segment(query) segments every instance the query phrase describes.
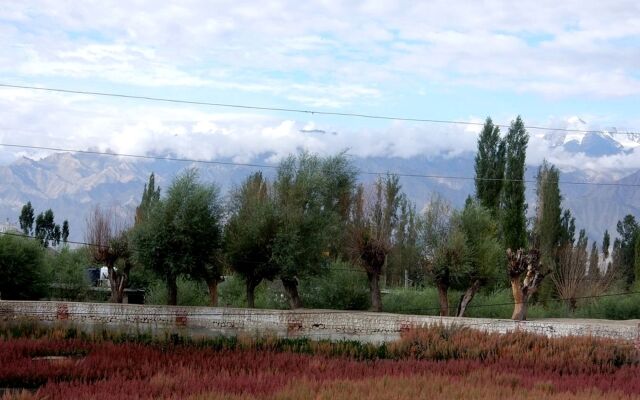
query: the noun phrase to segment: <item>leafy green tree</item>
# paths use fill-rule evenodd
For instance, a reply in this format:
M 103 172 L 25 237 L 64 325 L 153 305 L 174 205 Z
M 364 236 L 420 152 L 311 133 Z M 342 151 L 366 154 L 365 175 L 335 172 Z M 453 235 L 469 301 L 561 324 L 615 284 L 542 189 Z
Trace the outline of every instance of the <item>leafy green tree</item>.
M 599 258 L 597 242 L 593 241 L 589 258 L 589 262 L 588 275 L 589 279 L 593 280 L 598 279 L 602 276 L 599 267 Z
M 424 273 L 422 270 L 420 260 L 420 249 L 418 241 L 420 219 L 417 214 L 415 205 L 404 196 L 400 202 L 398 214 L 398 223 L 396 228 L 393 233 L 392 242 L 393 246 L 387 262 L 386 276 L 387 284 L 391 283 L 397 285 L 403 285 L 405 278 L 405 272 L 409 281 L 418 282 L 422 282 L 424 278 Z
M 20 227 L 23 232 L 27 237 L 33 234 L 33 226 L 35 218 L 34 217 L 34 210 L 32 206 L 30 200 L 27 204 L 22 207 L 21 213 L 19 217 L 19 221 Z
M 61 240 L 61 231 L 59 225 L 55 223 L 55 219 L 53 211 L 51 209 L 47 209 L 46 211 L 38 215 L 35 220 L 35 235 L 44 247 L 55 246 L 59 245 Z
M 525 184 L 524 180 L 526 151 L 529 137 L 522 120 L 519 116 L 512 122 L 505 139 L 506 145 L 506 166 L 504 187 L 502 193 L 502 229 L 506 247 L 516 250 L 525 247 L 527 243 L 527 227 L 526 214 L 527 206 L 525 196 Z
M 634 267 L 636 283 L 637 286 L 639 279 L 640 281 L 640 233 L 639 231 L 637 235 L 636 234 L 635 246 L 634 263 L 635 263 Z
M 47 291 L 47 276 L 44 263 L 44 252 L 42 248 L 36 241 L 27 238 L 4 235 L 0 235 L 0 298 L 8 300 L 36 300 L 46 295 Z
M 609 230 L 605 230 L 603 237 L 602 245 L 602 249 L 603 259 L 605 260 L 609 257 L 610 245 L 610 235 L 608 231 Z
M 150 210 L 160 199 L 160 195 L 161 191 L 160 187 L 155 185 L 155 177 L 154 173 L 151 173 L 147 184 L 145 184 L 141 201 L 139 205 L 136 209 L 135 218 L 135 223 L 137 224 L 143 221 L 146 217 Z
M 421 252 L 421 260 L 428 278 L 437 288 L 439 294 L 440 316 L 449 316 L 448 291 L 452 277 L 457 280 L 457 271 L 466 269 L 466 240 L 456 232 L 454 237 L 451 224 L 452 208 L 450 204 L 439 195 L 435 193 L 430 200 L 426 207 L 421 219 L 419 241 Z
M 372 311 L 382 311 L 382 303 L 380 287 L 380 279 L 393 245 L 392 238 L 398 222 L 398 209 L 404 198 L 398 176 L 389 175 L 377 180 L 374 186 L 374 193 L 370 196 L 365 196 L 364 188 L 360 187 L 357 192 L 356 203 L 350 226 L 350 252 L 353 263 L 362 267 L 366 272 L 370 289 Z
M 471 270 L 470 261 L 470 251 L 466 235 L 462 229 L 461 225 L 457 220 L 460 214 L 454 214 L 452 217 L 453 221 L 447 234 L 440 242 L 435 251 L 434 257 L 427 265 L 427 269 L 431 278 L 436 285 L 438 291 L 441 316 L 449 316 L 449 309 L 448 292 L 451 287 L 461 286 L 461 283 Z
M 538 171 L 536 192 L 537 196 L 536 215 L 534 226 L 534 246 L 540 250 L 541 263 L 548 268 L 553 268 L 556 262 L 558 246 L 559 246 L 562 233 L 561 208 L 561 202 L 562 198 L 559 187 L 559 170 L 544 160 Z
M 504 262 L 503 249 L 498 236 L 498 226 L 493 216 L 489 210 L 477 203 L 471 201 L 464 209 L 460 215 L 459 221 L 461 230 L 464 234 L 468 251 L 467 262 L 467 268 L 460 269 L 463 273 L 456 282 L 455 288 L 463 291 L 457 311 L 457 316 L 462 317 L 468 305 L 480 288 L 496 282 L 501 275 Z
M 280 163 L 273 187 L 273 196 L 277 220 L 277 231 L 273 242 L 271 261 L 278 267 L 280 279 L 288 295 L 292 309 L 302 307 L 302 302 L 298 292 L 299 279 L 319 274 L 326 270 L 331 257 L 332 248 L 337 248 L 339 239 L 344 238 L 344 227 L 346 222 L 348 203 L 355 184 L 355 170 L 344 154 L 334 157 L 324 158 L 306 153 L 302 153 L 297 156 L 291 156 Z
M 560 245 L 564 247 L 565 246 L 573 246 L 575 241 L 575 217 L 573 217 L 569 209 L 564 209 L 561 220 Z
M 230 204 L 230 215 L 226 224 L 224 240 L 226 257 L 233 270 L 240 275 L 245 282 L 248 307 L 255 308 L 255 289 L 264 280 L 272 280 L 277 276 L 279 269 L 272 259 L 272 250 L 278 227 L 278 222 L 273 201 L 270 195 L 269 183 L 264 178 L 260 171 L 247 178 L 239 188 L 232 192 Z
M 476 177 L 475 181 L 476 193 L 476 197 L 482 205 L 491 211 L 495 217 L 499 212 L 501 194 L 504 182 L 506 142 L 500 138 L 500 131 L 499 127 L 494 125 L 490 117 L 487 117 L 482 131 L 478 139 L 478 149 L 475 159 L 475 171 Z
M 634 260 L 636 243 L 640 232 L 640 228 L 633 215 L 628 214 L 617 223 L 617 232 L 619 236 L 619 252 L 620 250 L 621 272 L 625 283 L 628 287 L 632 285 L 636 278 L 634 268 L 635 264 Z
M 191 169 L 176 177 L 169 188 L 166 197 L 161 199 L 151 206 L 146 217 L 134 228 L 133 239 L 136 257 L 141 264 L 154 271 L 164 280 L 167 287 L 169 305 L 177 305 L 177 278 L 182 275 L 205 280 L 209 288 L 212 304 L 217 304 L 217 286 L 222 278 L 222 211 L 217 186 L 200 184 L 196 170 Z
M 67 243 L 70 232 L 69 229 L 69 224 L 67 220 L 64 220 L 63 222 L 62 229 L 62 233 L 61 235 L 63 243 Z

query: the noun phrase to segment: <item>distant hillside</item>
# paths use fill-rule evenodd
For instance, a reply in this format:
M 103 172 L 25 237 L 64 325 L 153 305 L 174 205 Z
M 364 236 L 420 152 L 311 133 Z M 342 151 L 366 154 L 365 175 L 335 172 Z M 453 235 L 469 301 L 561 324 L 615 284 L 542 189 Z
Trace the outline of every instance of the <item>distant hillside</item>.
M 123 215 L 131 213 L 139 202 L 143 186 L 151 172 L 155 172 L 159 185 L 164 189 L 174 176 L 187 167 L 199 168 L 203 180 L 216 182 L 225 194 L 246 176 L 259 168 L 249 167 L 162 161 L 158 160 L 135 160 L 124 158 L 78 154 L 57 153 L 38 161 L 24 158 L 7 166 L 0 167 L 0 221 L 16 222 L 20 209 L 27 201 L 31 201 L 38 212 L 47 208 L 53 208 L 57 220 L 69 219 L 71 227 L 71 239 L 81 241 L 84 237 L 85 218 L 92 206 L 97 204 L 118 206 Z M 562 189 L 565 203 L 576 216 L 578 228 L 585 227 L 592 239 L 600 240 L 604 229 L 615 230 L 615 222 L 629 212 L 640 216 L 640 190 L 634 187 L 563 185 Z M 381 172 L 394 171 L 409 174 L 437 175 L 467 177 L 473 177 L 473 154 L 464 154 L 453 158 L 440 157 L 436 158 L 415 157 L 411 158 L 353 158 L 354 163 L 363 171 Z M 463 206 L 465 198 L 475 190 L 473 180 L 463 180 L 439 178 L 402 177 L 403 189 L 419 208 L 423 207 L 434 192 L 438 192 L 458 207 Z M 583 181 L 589 179 L 586 173 L 562 173 L 562 181 Z M 618 181 L 624 183 L 640 184 L 640 170 Z M 527 195 L 530 203 L 529 214 L 534 212 L 534 185 L 529 184 Z M 534 179 L 536 168 L 528 167 L 527 179 Z M 362 175 L 361 179 L 366 182 L 376 179 L 374 175 Z M 271 177 L 274 170 L 266 170 L 266 174 Z

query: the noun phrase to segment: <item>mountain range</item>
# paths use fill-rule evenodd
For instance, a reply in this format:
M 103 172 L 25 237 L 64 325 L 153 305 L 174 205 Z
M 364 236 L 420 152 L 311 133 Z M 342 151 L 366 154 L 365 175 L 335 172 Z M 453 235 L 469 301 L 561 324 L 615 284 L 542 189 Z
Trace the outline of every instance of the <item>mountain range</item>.
M 202 181 L 216 182 L 224 195 L 250 173 L 260 168 L 234 165 L 208 164 L 160 160 L 141 160 L 122 157 L 77 153 L 54 153 L 42 159 L 21 158 L 8 165 L 0 166 L 0 221 L 16 224 L 20 210 L 27 201 L 31 201 L 37 213 L 51 207 L 58 222 L 68 218 L 71 228 L 70 240 L 83 241 L 85 220 L 93 205 L 115 206 L 123 217 L 130 217 L 139 202 L 143 188 L 151 172 L 155 173 L 157 183 L 165 189 L 173 177 L 185 168 L 194 167 L 199 169 Z M 636 185 L 640 185 L 640 171 L 628 171 L 623 178 L 612 181 L 612 176 L 598 171 L 562 171 L 561 182 L 583 182 L 592 180 L 594 175 L 617 185 L 600 186 L 577 184 L 565 184 L 561 186 L 564 207 L 569 208 L 575 216 L 578 229 L 585 228 L 590 238 L 599 242 L 605 229 L 615 233 L 616 222 L 628 213 L 640 216 L 640 191 Z M 398 172 L 409 175 L 428 175 L 429 177 L 401 177 L 403 189 L 421 210 L 433 193 L 437 192 L 457 207 L 461 207 L 468 195 L 474 192 L 473 179 L 452 179 L 438 176 L 472 177 L 474 173 L 473 164 L 474 153 L 467 152 L 456 156 L 418 157 L 405 158 L 395 157 L 353 157 L 353 163 L 363 172 Z M 640 138 L 626 135 L 622 139 L 607 133 L 589 133 L 581 135 L 568 133 L 563 137 L 553 136 L 552 146 L 563 146 L 566 151 L 596 156 L 608 155 L 631 151 L 640 144 Z M 527 197 L 529 204 L 529 214 L 533 215 L 535 204 L 535 184 L 527 182 Z M 528 165 L 526 179 L 534 181 L 537 168 Z M 362 181 L 369 182 L 376 178 L 371 174 L 360 174 Z M 260 160 L 253 160 L 258 164 L 268 164 L 269 153 Z M 263 171 L 268 176 L 273 176 L 274 168 Z

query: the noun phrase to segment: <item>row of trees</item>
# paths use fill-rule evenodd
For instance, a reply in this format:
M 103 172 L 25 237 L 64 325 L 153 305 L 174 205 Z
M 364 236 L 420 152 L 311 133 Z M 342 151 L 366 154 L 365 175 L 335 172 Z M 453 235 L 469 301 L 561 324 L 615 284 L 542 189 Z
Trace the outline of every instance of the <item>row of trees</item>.
M 572 308 L 581 296 L 604 293 L 621 274 L 629 285 L 640 275 L 640 243 L 637 224 L 631 215 L 619 222 L 611 256 L 609 234 L 605 231 L 600 258 L 596 242 L 587 252 L 588 240 L 583 229 L 576 235 L 575 220 L 568 209 L 563 209 L 557 168 L 544 161 L 537 174 L 535 217 L 528 222 L 524 175 L 528 135 L 519 116 L 504 136 L 488 117 L 478 141 L 478 151 L 475 161 L 475 195 L 458 211 L 436 194 L 420 213 L 402 191 L 398 176 L 384 175 L 368 185 L 356 182 L 357 171 L 344 154 L 326 157 L 302 153 L 281 161 L 274 179 L 269 179 L 259 172 L 250 175 L 223 201 L 216 186 L 200 183 L 196 171 L 188 170 L 173 181 L 163 196 L 152 173 L 144 189 L 141 202 L 130 223 L 124 223 L 110 210 L 96 207 L 88 219 L 87 234 L 88 249 L 94 261 L 108 267 L 113 302 L 121 302 L 133 268 L 145 268 L 154 272 L 166 285 L 169 304 L 177 304 L 178 277 L 184 276 L 207 282 L 212 305 L 217 305 L 217 286 L 231 270 L 244 280 L 248 305 L 253 308 L 256 287 L 265 280 L 279 280 L 286 291 L 292 308 L 304 307 L 299 291 L 299 281 L 328 274 L 331 262 L 346 262 L 365 273 L 369 283 L 372 310 L 382 310 L 381 277 L 398 284 L 405 269 L 413 281 L 435 286 L 439 292 L 440 314 L 462 316 L 478 291 L 511 286 L 515 302 L 513 319 L 526 319 L 527 305 L 533 296 L 542 301 L 552 296 L 566 300 Z M 449 293 L 452 289 L 462 293 L 454 312 L 449 308 Z M 19 219 L 29 227 L 29 208 Z
M 67 242 L 69 234 L 69 225 L 67 220 L 63 221 L 62 227 L 55 223 L 55 219 L 53 211 L 49 209 L 35 216 L 35 211 L 31 203 L 30 201 L 22 207 L 19 219 L 20 228 L 24 235 L 36 237 L 44 247 L 55 246 Z
M 293 308 L 303 307 L 298 290 L 299 280 L 325 273 L 330 261 L 345 260 L 366 272 L 370 288 L 372 310 L 382 310 L 380 278 L 390 267 L 389 263 L 408 264 L 437 286 L 440 293 L 442 315 L 449 315 L 448 290 L 452 288 L 464 291 L 455 315 L 462 315 L 479 289 L 503 280 L 506 247 L 524 248 L 527 240 L 523 179 L 527 137 L 520 117 L 512 125 L 505 139 L 500 139 L 499 130 L 488 120 L 479 142 L 479 154 L 476 160 L 477 181 L 477 198 L 469 198 L 463 210 L 455 211 L 441 198 L 435 196 L 421 214 L 404 194 L 397 176 L 382 176 L 370 185 L 357 184 L 355 168 L 343 154 L 331 157 L 321 157 L 304 153 L 289 157 L 280 164 L 272 182 L 259 173 L 251 175 L 231 193 L 229 203 L 223 204 L 216 186 L 199 183 L 196 172 L 191 170 L 176 178 L 163 198 L 151 175 L 132 227 L 125 229 L 113 223 L 103 210 L 97 209 L 89 221 L 87 241 L 94 244 L 94 259 L 108 266 L 114 301 L 120 301 L 131 266 L 140 264 L 156 272 L 166 282 L 170 305 L 177 301 L 176 279 L 182 275 L 205 280 L 210 290 L 212 304 L 216 304 L 216 290 L 226 268 L 230 268 L 245 280 L 248 306 L 253 306 L 255 288 L 264 280 L 280 279 Z

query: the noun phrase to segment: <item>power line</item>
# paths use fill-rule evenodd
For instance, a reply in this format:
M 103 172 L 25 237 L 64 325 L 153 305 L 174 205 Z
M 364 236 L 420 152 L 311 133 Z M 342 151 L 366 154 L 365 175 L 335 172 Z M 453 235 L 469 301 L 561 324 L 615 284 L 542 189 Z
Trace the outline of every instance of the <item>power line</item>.
M 58 88 L 0 83 L 0 87 L 9 88 L 75 94 L 120 98 L 150 101 L 172 103 L 218 107 L 253 110 L 308 114 L 315 115 L 349 117 L 371 119 L 401 121 L 456 125 L 477 126 L 484 126 L 483 122 L 462 121 L 438 119 L 418 118 L 346 112 L 336 112 L 317 110 L 264 106 L 211 102 L 147 96 L 124 94 L 120 93 L 77 90 Z M 562 128 L 555 128 L 536 126 L 525 126 L 526 129 L 556 132 L 593 133 L 598 133 L 615 135 L 630 134 L 639 134 L 634 131 L 618 132 L 609 132 L 602 130 L 593 130 Z M 505 128 L 510 128 L 509 124 L 494 124 L 494 126 Z
M 203 160 L 184 158 L 133 154 L 72 149 L 56 147 L 25 145 L 9 143 L 0 143 L 0 146 L 6 147 L 63 152 L 68 152 L 106 156 L 111 156 L 144 159 L 151 159 L 165 161 L 186 162 L 204 164 L 248 167 L 259 168 L 277 169 L 278 167 L 274 165 L 249 163 Z M 530 183 L 536 183 L 535 179 L 480 178 L 464 176 L 429 174 L 423 174 L 401 173 L 390 171 L 385 172 L 367 171 L 358 171 L 362 175 L 372 175 L 376 176 L 395 175 L 402 177 L 430 179 L 461 180 L 473 181 L 477 180 L 488 181 L 506 181 Z M 616 182 L 595 182 L 573 181 L 560 181 L 559 184 L 574 185 L 601 186 L 630 187 L 640 187 L 640 184 L 631 184 Z

